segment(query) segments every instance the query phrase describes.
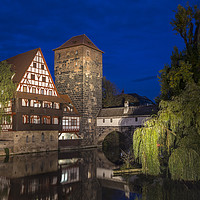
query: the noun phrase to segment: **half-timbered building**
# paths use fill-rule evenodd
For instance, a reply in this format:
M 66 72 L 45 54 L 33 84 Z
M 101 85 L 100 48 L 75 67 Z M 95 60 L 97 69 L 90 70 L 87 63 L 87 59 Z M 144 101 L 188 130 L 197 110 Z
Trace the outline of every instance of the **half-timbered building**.
M 11 68 L 14 72 L 13 82 L 16 82 L 16 93 L 9 105 L 7 112 L 11 117 L 9 122 L 5 120 L 4 121 L 1 126 L 2 130 L 1 132 L 12 132 L 12 136 L 13 142 L 17 144 L 18 148 L 10 151 L 24 152 L 57 149 L 58 147 L 58 137 L 66 139 L 78 137 L 79 127 L 79 115 L 76 109 L 67 95 L 59 95 L 41 50 L 42 49 L 38 48 L 33 50 L 17 55 L 6 60 L 11 66 Z

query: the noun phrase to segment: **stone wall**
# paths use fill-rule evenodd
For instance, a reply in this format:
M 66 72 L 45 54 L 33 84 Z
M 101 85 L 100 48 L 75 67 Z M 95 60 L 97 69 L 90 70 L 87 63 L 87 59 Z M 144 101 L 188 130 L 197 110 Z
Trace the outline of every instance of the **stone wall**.
M 35 152 L 48 151 L 57 150 L 58 148 L 58 131 L 16 131 L 18 132 L 13 132 L 14 136 L 14 153 L 20 153 Z
M 69 95 L 74 105 L 77 109 L 81 115 L 80 132 L 84 140 L 84 145 L 96 144 L 96 117 L 98 113 L 102 106 L 102 52 L 98 51 L 84 45 L 73 47 L 57 50 L 55 50 L 55 60 L 54 64 L 55 74 L 55 83 L 59 93 Z
M 97 127 L 97 143 L 98 145 L 102 145 L 103 141 L 107 135 L 113 132 L 114 131 L 120 132 L 121 133 L 125 136 L 127 144 L 132 144 L 133 139 L 133 135 L 135 130 L 137 127 L 133 126 L 115 126 L 117 127 L 111 126 L 113 127 L 109 126 L 99 126 L 101 127 Z
M 7 148 L 9 149 L 9 153 L 12 154 L 28 153 L 35 152 L 47 151 L 58 150 L 58 131 L 15 131 L 11 132 L 4 132 L 0 133 L 0 155 L 5 155 L 5 150 L 3 149 Z

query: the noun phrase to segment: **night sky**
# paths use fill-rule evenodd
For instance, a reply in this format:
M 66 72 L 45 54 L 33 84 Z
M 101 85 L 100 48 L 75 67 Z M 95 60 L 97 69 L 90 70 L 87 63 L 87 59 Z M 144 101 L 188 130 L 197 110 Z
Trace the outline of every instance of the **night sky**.
M 187 1 L 185 0 L 93 0 L 33 0 L 2 0 L 0 7 L 0 60 L 4 60 L 8 58 L 35 48 L 41 48 L 52 75 L 54 78 L 54 52 L 51 50 L 58 47 L 72 37 L 77 35 L 86 34 L 98 48 L 105 52 L 103 56 L 103 75 L 117 86 L 121 92 L 122 88 L 127 93 L 138 93 L 139 95 L 146 96 L 152 100 L 159 95 L 160 88 L 157 76 L 165 64 L 170 64 L 170 57 L 174 46 L 177 46 L 181 50 L 184 46 L 182 39 L 173 32 L 170 22 L 174 17 L 174 12 L 177 8 L 178 4 L 185 6 Z M 189 5 L 200 5 L 199 0 L 190 0 Z

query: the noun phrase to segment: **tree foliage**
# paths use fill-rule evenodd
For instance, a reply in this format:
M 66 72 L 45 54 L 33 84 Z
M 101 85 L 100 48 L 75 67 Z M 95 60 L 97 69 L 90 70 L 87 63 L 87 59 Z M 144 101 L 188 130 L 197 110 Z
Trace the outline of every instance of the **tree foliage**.
M 0 93 L 1 91 L 0 99 L 0 121 L 2 121 L 2 116 L 3 118 L 4 114 L 7 119 L 5 120 L 9 121 L 9 116 L 5 115 L 5 109 L 8 105 L 9 101 L 13 98 L 16 87 L 12 80 L 14 73 L 11 69 L 11 65 L 9 65 L 6 61 L 2 61 L 1 63 L 0 61 Z
M 200 49 L 199 42 L 196 37 L 197 30 L 193 33 L 193 28 L 199 29 L 199 11 L 196 6 L 192 9 L 189 5 L 185 8 L 179 5 L 178 10 L 172 23 L 174 28 L 181 36 L 184 40 L 186 47 L 183 51 L 179 52 L 176 47 L 171 57 L 171 66 L 165 66 L 161 73 L 160 79 L 161 85 L 161 94 L 159 106 L 160 108 L 158 114 L 147 121 L 143 128 L 138 129 L 134 134 L 133 143 L 135 156 L 142 164 L 144 173 L 155 175 L 163 172 L 163 167 L 166 172 L 170 172 L 172 179 L 195 180 L 195 181 L 200 180 L 200 96 Z
M 139 103 L 139 99 L 133 96 L 128 94 L 124 94 L 122 91 L 121 95 L 118 91 L 117 87 L 113 83 L 106 79 L 106 77 L 103 77 L 102 86 L 102 101 L 103 107 L 119 107 L 124 106 L 124 101 L 128 101 L 136 104 L 137 106 Z

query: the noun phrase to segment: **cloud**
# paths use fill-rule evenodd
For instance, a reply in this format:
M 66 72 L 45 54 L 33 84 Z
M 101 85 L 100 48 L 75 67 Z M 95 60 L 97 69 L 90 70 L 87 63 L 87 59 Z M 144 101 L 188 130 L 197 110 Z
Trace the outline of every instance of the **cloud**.
M 132 82 L 141 82 L 150 80 L 154 79 L 158 79 L 158 77 L 154 75 L 155 76 L 150 76 L 137 79 L 132 80 Z

